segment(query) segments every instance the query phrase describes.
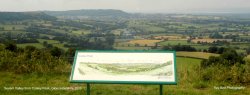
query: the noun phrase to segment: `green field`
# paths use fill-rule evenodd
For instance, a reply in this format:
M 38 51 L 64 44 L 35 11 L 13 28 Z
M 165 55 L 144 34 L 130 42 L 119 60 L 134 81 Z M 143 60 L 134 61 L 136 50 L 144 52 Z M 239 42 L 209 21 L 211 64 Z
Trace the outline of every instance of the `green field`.
M 72 31 L 73 34 L 78 35 L 86 35 L 92 33 L 90 32 L 92 31 L 88 30 L 80 29 L 82 30 Z
M 129 27 L 133 28 L 132 27 L 136 28 L 141 29 L 148 32 L 161 32 L 166 30 L 164 28 L 153 25 L 149 25 L 148 22 L 144 21 L 131 21 L 128 23 L 128 27 Z
M 191 43 L 187 43 L 187 41 L 185 40 L 177 40 L 173 41 L 175 40 L 171 40 L 169 41 L 164 41 L 159 43 L 159 44 L 164 46 L 165 44 L 165 46 L 170 45 L 180 45 L 178 44 L 183 45 L 193 45 Z
M 64 45 L 62 44 L 52 44 L 52 45 L 60 48 L 66 51 L 68 48 L 64 47 Z
M 8 95 L 35 95 L 33 94 L 40 95 L 85 95 L 86 89 L 86 85 L 84 84 L 69 83 L 70 69 L 65 69 L 69 73 L 56 74 L 50 73 L 52 74 L 40 74 L 36 73 L 28 74 L 16 74 L 9 72 L 0 72 L 1 81 L 0 82 L 0 93 L 3 95 L 9 94 Z M 221 86 L 219 85 L 215 85 L 212 83 L 206 83 L 201 82 L 197 77 L 200 74 L 196 72 L 196 68 L 199 64 L 201 60 L 199 59 L 181 57 L 177 57 L 177 61 L 178 83 L 177 85 L 164 85 L 163 91 L 164 95 L 202 95 L 206 94 L 217 95 L 250 95 L 250 90 L 248 86 L 246 89 L 240 90 L 218 90 L 214 89 L 214 86 Z M 133 85 L 125 84 L 91 84 L 91 95 L 158 95 L 159 87 L 158 85 L 139 85 L 131 84 Z M 52 89 L 54 87 L 60 88 L 61 87 L 66 87 L 75 88 L 75 90 L 64 90 L 60 89 L 54 90 L 44 90 L 46 89 L 38 90 L 6 90 L 7 87 L 48 87 Z M 202 85 L 202 87 L 198 86 Z
M 191 46 L 197 49 L 198 50 L 202 50 L 207 49 L 211 46 L 206 45 L 202 45 L 196 44 L 197 45 L 193 45 Z
M 62 44 L 58 41 L 54 40 L 50 40 L 40 39 L 36 39 L 40 42 L 38 43 L 29 43 L 17 44 L 18 47 L 26 48 L 24 47 L 29 46 L 33 46 L 40 49 L 42 48 L 46 48 L 43 46 L 43 42 L 46 41 L 47 41 L 48 44 L 52 44 L 52 45 L 60 48 L 64 50 L 67 50 L 67 48 L 65 48 L 63 44 Z
M 40 42 L 38 43 L 44 43 L 42 42 L 47 41 L 48 44 L 58 44 L 60 42 L 55 40 L 50 40 L 40 39 L 36 39 Z
M 151 50 L 151 47 L 136 47 L 132 46 L 130 47 L 115 47 L 115 49 L 120 50 Z
M 23 44 L 17 44 L 18 47 L 26 48 L 24 47 L 28 46 L 33 46 L 40 49 L 45 47 L 40 43 L 25 43 Z
M 26 26 L 24 25 L 0 25 L 0 27 L 4 27 L 4 30 L 24 30 Z
M 219 56 L 219 54 L 210 53 L 198 52 L 187 52 L 181 51 L 183 52 L 176 52 L 176 56 L 185 57 L 197 58 L 204 59 L 208 59 L 210 55 L 211 56 Z

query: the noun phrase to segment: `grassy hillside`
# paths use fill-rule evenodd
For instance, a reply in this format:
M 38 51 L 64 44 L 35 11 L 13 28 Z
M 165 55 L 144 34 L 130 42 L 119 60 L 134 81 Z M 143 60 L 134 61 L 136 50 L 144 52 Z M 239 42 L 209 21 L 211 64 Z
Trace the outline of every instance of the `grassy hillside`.
M 208 59 L 210 55 L 211 56 L 219 56 L 219 54 L 210 53 L 200 52 L 186 52 L 182 51 L 180 52 L 176 52 L 177 57 L 178 56 L 185 57 L 197 58 L 204 59 Z
M 93 9 L 88 9 L 90 10 L 77 10 L 61 11 L 43 11 L 47 14 L 54 16 L 118 16 L 122 17 L 130 15 L 129 14 L 120 10 L 106 9 L 107 10 L 101 9 L 97 10 Z
M 19 94 L 26 95 L 53 95 L 57 94 L 58 95 L 85 95 L 86 90 L 85 88 L 85 84 L 79 84 L 69 83 L 70 69 L 65 69 L 68 73 L 56 74 L 52 73 L 48 74 L 40 74 L 36 73 L 28 74 L 16 74 L 9 72 L 0 72 L 1 81 L 0 82 L 0 93 L 4 95 L 8 94 L 9 95 L 21 95 Z M 199 74 L 195 72 L 197 67 L 201 60 L 197 59 L 181 57 L 177 57 L 178 85 L 164 85 L 164 95 L 202 95 L 207 94 L 216 95 L 214 94 L 221 95 L 249 95 L 250 91 L 249 86 L 242 90 L 232 90 L 228 89 L 224 90 L 218 90 L 214 89 L 214 86 L 221 86 L 219 85 L 214 85 L 214 83 L 208 83 L 199 81 L 197 77 Z M 159 87 L 158 85 L 136 85 L 108 84 L 91 84 L 91 95 L 158 95 Z M 33 87 L 33 90 L 6 90 L 10 87 Z M 37 87 L 48 87 L 55 90 L 47 90 L 44 88 L 41 90 L 34 88 Z M 71 88 L 71 90 L 67 90 L 59 89 L 65 87 Z M 226 84 L 221 84 L 225 86 L 231 86 Z
M 30 20 L 34 19 L 47 20 L 56 20 L 56 18 L 52 16 L 50 16 L 44 13 L 40 12 L 0 12 L 0 21 L 15 21 Z

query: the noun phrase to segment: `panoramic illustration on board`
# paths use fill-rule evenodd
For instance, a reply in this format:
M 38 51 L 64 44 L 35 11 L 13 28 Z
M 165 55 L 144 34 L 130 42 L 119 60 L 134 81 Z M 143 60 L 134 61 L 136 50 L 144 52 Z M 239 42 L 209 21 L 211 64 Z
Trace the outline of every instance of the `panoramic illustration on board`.
M 96 81 L 94 80 L 109 81 L 145 81 L 158 82 L 156 81 L 163 82 L 174 82 L 174 57 L 173 53 L 118 53 L 120 52 L 114 53 L 99 53 L 79 52 L 75 63 L 73 80 L 91 80 Z

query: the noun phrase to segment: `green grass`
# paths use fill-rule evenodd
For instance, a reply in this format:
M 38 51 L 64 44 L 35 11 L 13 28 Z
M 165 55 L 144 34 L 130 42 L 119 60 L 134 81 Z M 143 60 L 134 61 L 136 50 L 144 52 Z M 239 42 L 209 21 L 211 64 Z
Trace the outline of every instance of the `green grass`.
M 91 31 L 90 30 L 80 29 L 82 30 L 72 31 L 73 34 L 78 35 L 86 35 L 91 33 Z
M 18 47 L 26 48 L 24 47 L 29 46 L 33 46 L 40 49 L 45 47 L 41 44 L 39 43 L 25 43 L 23 44 L 17 44 Z
M 53 46 L 55 46 L 64 50 L 65 51 L 69 48 L 64 47 L 64 45 L 62 44 L 53 44 Z
M 22 47 L 23 48 L 27 46 L 33 46 L 39 48 L 39 49 L 44 48 L 46 47 L 43 46 L 43 42 L 46 41 L 49 43 L 47 44 L 52 44 L 52 45 L 60 48 L 66 51 L 68 48 L 65 48 L 64 45 L 59 43 L 59 41 L 53 40 L 52 40 L 38 39 L 39 43 L 31 43 L 17 44 L 18 47 Z
M 250 36 L 240 36 L 240 38 L 244 38 L 249 39 L 250 37 Z
M 69 83 L 70 70 L 68 70 L 68 73 L 58 74 L 52 74 L 54 73 L 46 74 L 40 74 L 36 73 L 28 74 L 15 74 L 11 72 L 5 72 L 1 71 L 0 74 L 1 79 L 0 84 L 0 93 L 3 95 L 32 95 L 85 95 L 86 89 L 86 85 L 82 83 Z M 166 95 L 206 95 L 204 94 L 211 95 L 250 95 L 250 90 L 248 86 L 243 90 L 215 90 L 213 86 L 220 86 L 218 85 L 204 82 L 203 84 L 207 87 L 200 89 L 193 86 L 200 83 L 196 77 L 200 74 L 197 75 L 196 68 L 199 64 L 201 60 L 199 59 L 181 57 L 177 57 L 177 61 L 178 83 L 177 85 L 163 85 L 163 94 Z M 91 95 L 159 95 L 159 85 L 151 85 L 121 84 L 91 84 Z M 79 90 L 4 90 L 4 87 L 51 87 L 49 88 L 56 87 L 79 87 Z
M 198 52 L 186 52 L 182 51 L 180 52 L 176 52 L 176 56 L 186 57 L 197 58 L 203 59 L 207 59 L 211 56 L 219 56 L 219 54 L 210 53 Z
M 47 41 L 48 44 L 56 44 L 60 42 L 56 40 L 52 40 L 40 39 L 36 39 L 40 42 L 39 43 L 43 44 L 44 41 Z
M 25 34 L 28 32 L 16 30 L 14 31 L 10 30 L 12 31 L 0 31 L 2 33 L 11 33 L 12 36 L 18 36 L 18 34 L 22 34 L 20 33 Z
M 50 38 L 52 38 L 56 36 L 45 34 L 38 34 L 41 36 L 46 36 Z
M 198 45 L 194 45 L 190 46 L 193 47 L 197 49 L 198 50 L 202 50 L 207 49 L 211 46 L 206 45 L 202 45 L 196 44 Z
M 158 32 L 162 32 L 166 30 L 164 28 L 153 25 L 146 24 L 149 22 L 143 21 L 131 21 L 128 23 L 128 27 L 132 27 L 144 30 L 145 31 Z
M 24 25 L 0 25 L 0 27 L 4 27 L 4 30 L 13 30 L 13 26 L 15 30 L 24 30 L 26 26 Z
M 130 47 L 114 47 L 115 49 L 120 50 L 151 50 L 151 47 L 136 47 L 132 46 Z
M 159 43 L 159 44 L 164 46 L 165 44 L 165 46 L 170 45 L 179 45 L 177 44 L 184 45 L 193 45 L 191 43 L 187 43 L 187 41 L 185 40 L 170 40 L 168 41 L 164 41 Z

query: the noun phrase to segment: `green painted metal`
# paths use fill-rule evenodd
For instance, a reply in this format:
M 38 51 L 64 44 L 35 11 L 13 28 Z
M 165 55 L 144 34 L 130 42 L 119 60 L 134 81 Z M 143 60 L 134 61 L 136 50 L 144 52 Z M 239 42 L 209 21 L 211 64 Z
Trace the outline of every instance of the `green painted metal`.
M 72 68 L 70 79 L 71 81 L 73 79 L 74 71 L 75 64 L 77 57 L 76 56 L 78 55 L 78 51 L 75 52 L 74 62 Z
M 159 94 L 162 95 L 163 95 L 163 85 L 161 83 L 159 90 Z
M 90 95 L 90 85 L 91 84 L 87 83 L 86 91 L 86 95 Z
M 101 50 L 103 51 L 99 50 L 77 50 L 75 54 L 74 61 L 72 68 L 70 80 L 71 83 L 85 83 L 90 84 L 88 83 L 95 84 L 152 84 L 159 85 L 157 84 L 163 85 L 161 84 L 172 85 L 176 85 L 177 83 L 177 72 L 176 67 L 177 69 L 176 64 L 176 52 L 174 51 L 157 50 L 146 51 L 142 50 L 138 51 L 139 50 L 128 50 L 130 51 L 126 50 Z M 107 53 L 173 53 L 174 55 L 174 65 L 175 81 L 173 82 L 167 82 L 151 81 L 114 81 L 100 80 L 96 81 L 98 80 L 73 80 L 73 75 L 75 70 L 74 66 L 75 67 L 77 56 L 78 52 L 86 52 Z

